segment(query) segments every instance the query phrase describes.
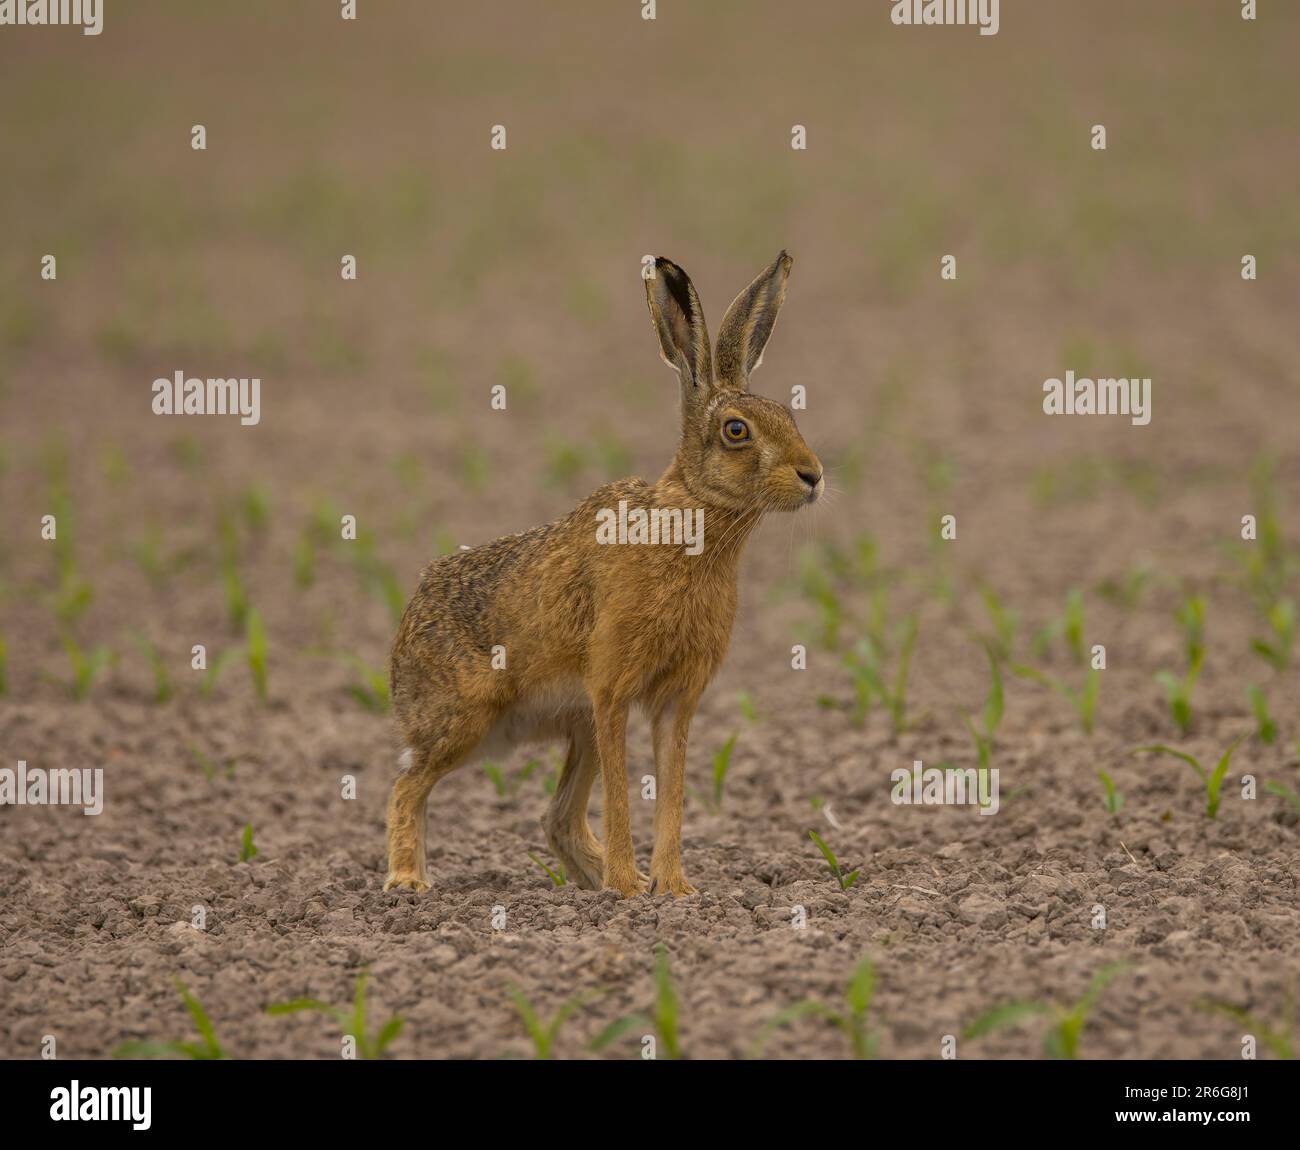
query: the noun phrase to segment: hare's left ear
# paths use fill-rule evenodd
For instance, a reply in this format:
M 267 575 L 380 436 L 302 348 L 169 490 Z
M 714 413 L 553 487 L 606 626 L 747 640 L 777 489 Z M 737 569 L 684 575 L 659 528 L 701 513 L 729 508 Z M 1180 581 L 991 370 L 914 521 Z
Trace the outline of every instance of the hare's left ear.
M 771 265 L 762 272 L 730 305 L 723 319 L 717 341 L 717 379 L 720 386 L 747 391 L 749 374 L 762 362 L 764 349 L 774 327 L 784 298 L 792 258 L 783 250 Z
M 703 396 L 711 389 L 713 379 L 710 343 L 702 308 L 695 288 L 687 274 L 673 262 L 659 256 L 654 262 L 653 274 L 645 279 L 649 310 L 659 339 L 661 358 L 680 374 L 684 396 L 696 390 Z

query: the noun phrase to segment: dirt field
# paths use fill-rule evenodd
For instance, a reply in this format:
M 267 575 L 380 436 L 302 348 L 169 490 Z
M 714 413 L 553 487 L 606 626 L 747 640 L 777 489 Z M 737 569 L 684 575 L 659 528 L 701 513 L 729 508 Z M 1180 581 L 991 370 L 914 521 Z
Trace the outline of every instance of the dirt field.
M 656 944 L 666 947 L 687 1057 L 847 1057 L 847 1037 L 816 1016 L 765 1030 L 779 1012 L 811 997 L 842 1011 L 846 984 L 865 958 L 877 973 L 868 1022 L 882 1058 L 936 1058 L 951 1034 L 961 1058 L 1041 1058 L 1050 1015 L 965 1037 L 988 1010 L 1020 999 L 1071 1007 L 1108 970 L 1077 1051 L 1084 1058 L 1239 1058 L 1246 1033 L 1269 1059 L 1300 1039 L 1286 1017 L 1300 965 L 1300 710 L 1284 605 L 1299 596 L 1300 206 L 1294 62 L 1300 12 L 1275 4 L 1251 24 L 1230 0 L 1003 4 L 1000 32 L 891 26 L 886 2 L 662 4 L 651 23 L 630 3 L 468 6 L 363 2 L 354 24 L 331 1 L 213 6 L 117 0 L 98 38 L 66 28 L 0 30 L 0 104 L 5 110 L 0 257 L 0 744 L 4 768 L 103 768 L 104 808 L 0 806 L 0 1056 L 109 1057 L 123 1042 L 195 1040 L 177 977 L 201 1003 L 231 1058 L 337 1058 L 342 1026 L 322 1013 L 266 1014 L 267 1005 L 307 996 L 345 1007 L 367 968 L 372 1027 L 400 1015 L 391 1058 L 531 1056 L 512 986 L 546 1019 L 581 994 L 555 1042 L 556 1057 L 638 1057 L 644 1024 L 592 1052 L 607 1024 L 654 1007 Z M 668 254 L 694 277 L 714 332 L 728 301 L 783 246 L 795 256 L 787 304 L 753 387 L 778 400 L 806 387 L 799 426 L 830 471 L 825 505 L 765 523 L 748 546 L 730 655 L 693 724 L 683 858 L 699 896 L 677 901 L 553 886 L 540 825 L 557 749 L 541 747 L 439 783 L 429 810 L 431 891 L 384 894 L 384 812 L 398 752 L 382 689 L 395 618 L 430 557 L 556 518 L 609 477 L 659 474 L 676 448 L 676 381 L 658 360 L 638 271 L 643 253 Z M 989 758 L 1001 777 L 998 813 L 891 803 L 891 771 L 979 760 L 962 712 L 979 724 L 991 681 L 984 641 L 997 652 L 1006 699 Z M 1152 378 L 1152 421 L 1043 414 L 1042 384 L 1065 373 Z M 261 378 L 261 420 L 151 414 L 151 382 L 175 374 Z M 911 619 L 917 634 L 898 724 L 878 695 L 858 714 L 851 662 L 869 643 L 892 694 Z M 1182 732 L 1156 673 L 1186 671 L 1196 603 L 1204 607 L 1204 658 Z M 1191 765 L 1132 748 L 1164 743 L 1213 765 L 1238 736 L 1215 820 Z M 1106 649 L 1091 735 L 1067 697 L 1028 671 L 1083 693 L 1096 644 Z M 653 771 L 648 728 L 638 717 L 628 739 L 631 781 Z M 841 892 L 808 832 L 815 829 L 859 878 Z M 648 862 L 652 806 L 632 790 L 639 862 Z M 712 760 L 737 735 L 720 806 L 712 809 Z M 249 665 L 260 619 L 266 638 L 265 700 Z M 1276 737 L 1252 714 L 1248 685 L 1265 693 Z M 1123 796 L 1111 814 L 1099 770 Z

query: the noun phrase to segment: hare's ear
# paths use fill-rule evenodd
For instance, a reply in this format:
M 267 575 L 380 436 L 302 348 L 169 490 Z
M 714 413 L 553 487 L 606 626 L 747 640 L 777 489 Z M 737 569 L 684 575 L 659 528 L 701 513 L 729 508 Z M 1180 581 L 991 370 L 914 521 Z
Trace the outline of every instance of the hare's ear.
M 737 296 L 728 309 L 722 322 L 717 342 L 717 378 L 720 385 L 743 390 L 748 388 L 748 377 L 761 363 L 765 346 L 775 325 L 785 294 L 792 258 L 783 250 L 771 265 Z
M 668 365 L 678 371 L 682 385 L 683 400 L 689 407 L 692 400 L 706 397 L 712 387 L 713 379 L 710 343 L 701 305 L 695 289 L 686 273 L 670 260 L 660 257 L 655 260 L 652 276 L 645 279 L 650 314 L 659 339 L 661 356 Z

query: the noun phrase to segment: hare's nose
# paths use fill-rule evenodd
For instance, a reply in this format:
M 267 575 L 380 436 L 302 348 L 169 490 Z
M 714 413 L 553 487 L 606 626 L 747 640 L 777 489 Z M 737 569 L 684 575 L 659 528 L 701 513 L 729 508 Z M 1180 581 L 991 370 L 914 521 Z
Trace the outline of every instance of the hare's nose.
M 815 489 L 822 479 L 822 473 L 820 469 L 816 470 L 808 469 L 798 469 L 797 473 L 800 479 L 811 489 Z

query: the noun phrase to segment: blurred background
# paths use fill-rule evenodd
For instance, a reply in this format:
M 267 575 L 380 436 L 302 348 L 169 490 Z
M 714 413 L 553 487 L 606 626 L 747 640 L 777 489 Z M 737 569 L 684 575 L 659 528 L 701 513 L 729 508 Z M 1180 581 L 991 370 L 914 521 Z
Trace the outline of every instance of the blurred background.
M 1300 14 L 1280 7 L 1244 23 L 1232 2 L 1003 4 L 1002 32 L 891 26 L 885 3 L 663 5 L 650 23 L 635 3 L 446 5 L 370 0 L 350 23 L 332 2 L 202 3 L 109 2 L 104 35 L 17 28 L 3 35 L 5 241 L 0 247 L 0 364 L 9 484 L 56 438 L 87 481 L 119 452 L 147 483 L 132 491 L 129 518 L 179 531 L 214 483 L 265 480 L 292 506 L 317 489 L 373 515 L 400 508 L 455 535 L 516 530 L 561 507 L 537 479 L 579 492 L 630 467 L 652 474 L 668 457 L 675 428 L 673 381 L 657 360 L 636 272 L 643 253 L 670 254 L 694 276 L 715 330 L 730 297 L 784 245 L 796 258 L 787 311 L 755 386 L 783 399 L 796 382 L 809 389 L 805 428 L 852 491 L 839 516 L 878 521 L 880 508 L 853 485 L 865 464 L 913 481 L 925 457 L 956 466 L 973 491 L 996 470 L 1022 499 L 1039 486 L 1087 482 L 1172 481 L 1165 516 L 1291 434 L 1296 401 L 1297 107 L 1289 64 Z M 1154 377 L 1154 425 L 1042 418 L 1040 383 L 1064 370 Z M 263 425 L 150 417 L 149 382 L 174 373 L 263 378 Z M 1025 518 L 1011 493 L 1005 508 L 969 507 L 1011 534 Z M 488 409 L 490 386 L 508 386 L 510 416 Z M 1258 255 L 1260 282 L 1239 279 L 1241 254 Z M 58 256 L 58 282 L 38 278 L 43 254 Z M 1088 147 L 1094 123 L 1108 126 L 1108 151 Z M 357 256 L 357 282 L 339 278 L 342 255 Z M 807 127 L 807 151 L 790 149 L 791 125 Z M 190 150 L 190 127 L 206 126 L 207 151 Z M 488 147 L 493 124 L 508 129 L 506 151 Z M 958 260 L 957 281 L 940 281 L 939 259 Z M 206 458 L 201 488 L 183 477 Z

